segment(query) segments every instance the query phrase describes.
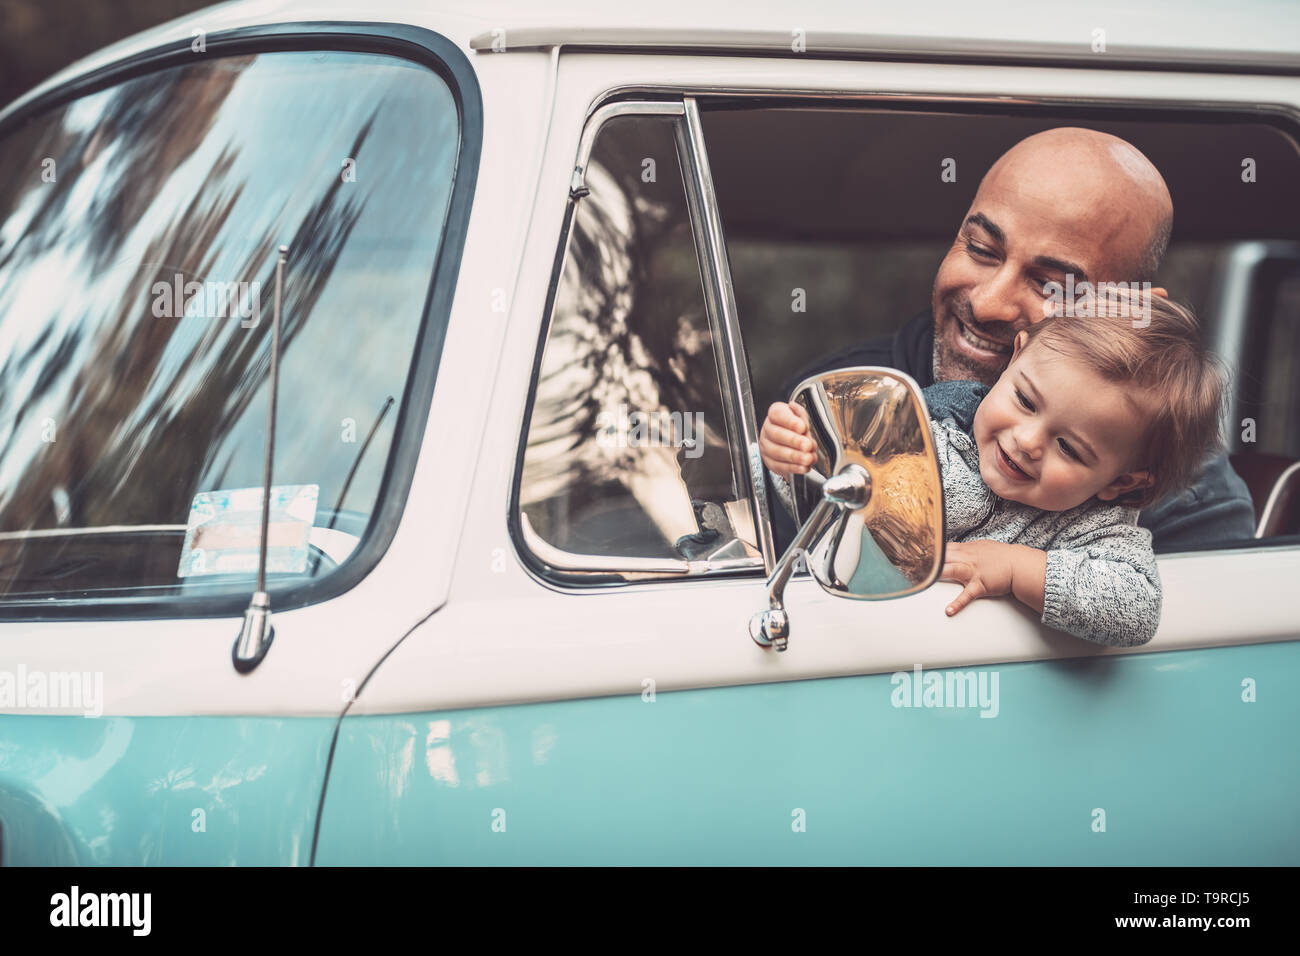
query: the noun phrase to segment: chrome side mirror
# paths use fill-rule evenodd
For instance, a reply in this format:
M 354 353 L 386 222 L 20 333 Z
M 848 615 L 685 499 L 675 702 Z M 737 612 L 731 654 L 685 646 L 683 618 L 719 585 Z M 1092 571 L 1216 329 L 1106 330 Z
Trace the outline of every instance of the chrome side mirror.
M 942 568 L 944 545 L 943 491 L 926 406 L 917 382 L 898 370 L 862 367 L 837 370 L 803 381 L 790 400 L 807 410 L 817 460 L 809 474 L 793 479 L 796 516 L 805 520 L 768 580 L 769 608 L 753 615 L 749 633 L 758 644 L 786 650 L 790 624 L 783 603 L 784 589 L 800 556 L 806 554 L 809 570 L 824 590 L 840 596 L 866 600 L 891 599 L 922 591 L 936 581 Z

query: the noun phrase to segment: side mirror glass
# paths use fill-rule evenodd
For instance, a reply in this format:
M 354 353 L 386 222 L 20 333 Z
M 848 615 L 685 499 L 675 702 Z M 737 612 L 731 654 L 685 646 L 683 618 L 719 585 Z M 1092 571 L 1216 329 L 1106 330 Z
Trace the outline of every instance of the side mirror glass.
M 943 494 L 927 409 L 916 382 L 897 370 L 856 368 L 833 371 L 801 383 L 790 400 L 807 410 L 818 461 L 808 476 L 796 475 L 793 482 L 798 522 L 806 522 L 823 499 L 824 475 L 841 475 L 850 464 L 864 468 L 869 478 L 870 492 L 864 508 L 839 508 L 807 547 L 809 568 L 822 587 L 833 593 L 860 599 L 886 599 L 904 596 L 928 588 L 940 574 L 943 552 Z
M 750 631 L 757 642 L 784 650 L 789 626 L 782 603 L 784 587 L 800 554 L 806 554 L 810 572 L 826 591 L 840 596 L 867 600 L 892 599 L 918 592 L 936 582 L 942 567 L 944 547 L 943 491 L 925 402 L 915 381 L 898 370 L 864 367 L 835 370 L 800 383 L 790 401 L 807 411 L 817 459 L 808 475 L 796 476 L 792 484 L 800 530 L 768 581 L 770 609 L 755 616 Z

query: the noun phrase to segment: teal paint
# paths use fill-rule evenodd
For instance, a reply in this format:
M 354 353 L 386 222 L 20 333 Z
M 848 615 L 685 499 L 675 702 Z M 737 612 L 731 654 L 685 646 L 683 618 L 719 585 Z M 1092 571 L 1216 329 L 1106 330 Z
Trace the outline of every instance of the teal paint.
M 964 668 L 997 689 L 997 717 L 981 718 L 988 707 L 893 706 L 914 672 L 700 690 L 592 699 L 431 713 L 344 718 L 323 810 L 317 864 L 1002 864 L 1167 865 L 1300 864 L 1300 756 L 1294 738 L 1300 723 L 1300 642 Z M 1243 679 L 1257 681 L 1257 702 L 1242 702 Z M 1105 832 L 1094 831 L 1097 808 L 1105 812 Z M 801 809 L 806 830 L 794 830 Z
M 0 715 L 0 824 L 4 865 L 231 865 L 307 865 L 335 718 L 111 717 Z M 205 830 L 196 833 L 199 809 Z

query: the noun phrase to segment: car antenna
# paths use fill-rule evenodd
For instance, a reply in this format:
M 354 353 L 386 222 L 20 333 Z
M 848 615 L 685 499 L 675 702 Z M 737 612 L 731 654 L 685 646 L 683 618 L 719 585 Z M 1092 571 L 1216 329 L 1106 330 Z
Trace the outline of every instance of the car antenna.
M 240 673 L 248 673 L 258 666 L 268 651 L 274 638 L 269 599 L 266 589 L 266 566 L 268 546 L 269 510 L 274 453 L 278 388 L 283 268 L 289 251 L 287 245 L 280 245 L 276 264 L 270 369 L 270 390 L 264 464 L 263 489 L 256 589 L 246 610 L 241 631 L 232 649 L 232 658 L 235 669 Z

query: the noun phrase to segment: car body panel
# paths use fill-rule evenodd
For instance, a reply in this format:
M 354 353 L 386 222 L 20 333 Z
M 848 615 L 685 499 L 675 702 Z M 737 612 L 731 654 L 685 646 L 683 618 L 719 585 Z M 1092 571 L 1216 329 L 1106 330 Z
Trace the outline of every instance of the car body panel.
M 1100 100 L 1176 101 L 1180 97 L 1251 112 L 1269 102 L 1290 110 L 1300 103 L 1300 81 L 1290 77 L 1098 72 L 1082 70 L 685 56 L 579 53 L 560 56 L 552 122 L 518 286 L 511 305 L 508 336 L 486 426 L 466 526 L 474 531 L 463 543 L 446 607 L 399 645 L 350 708 L 348 715 L 411 712 L 629 692 L 649 677 L 663 690 L 846 675 L 1024 660 L 1126 654 L 1300 638 L 1300 616 L 1281 597 L 1300 571 L 1300 548 L 1292 546 L 1161 555 L 1159 565 L 1166 596 L 1160 630 L 1151 643 L 1134 649 L 1102 648 L 1046 628 L 1013 601 L 979 601 L 951 620 L 942 611 L 959 586 L 944 582 L 908 599 L 861 604 L 825 596 L 810 580 L 794 580 L 786 593 L 792 631 L 789 653 L 778 654 L 758 648 L 748 637 L 749 616 L 767 604 L 761 575 L 728 581 L 685 580 L 601 588 L 563 588 L 532 576 L 508 534 L 507 502 L 519 452 L 519 439 L 568 196 L 567 186 L 586 119 L 608 95 L 639 90 L 804 90 L 884 102 L 907 91 L 926 91 L 937 99 L 974 97 L 1051 100 L 1085 88 Z M 515 54 L 476 54 L 500 60 Z M 906 633 L 906 642 L 886 638 Z
M 304 865 L 309 862 L 318 806 L 336 722 L 327 718 L 144 717 L 0 716 L 0 863 L 6 865 Z
M 343 721 L 323 810 L 316 863 L 639 865 L 677 864 L 1084 865 L 1285 865 L 1300 860 L 1300 824 L 1293 811 L 1300 773 L 1292 745 L 1297 709 L 1287 689 L 1300 675 L 1300 647 L 1288 642 L 1227 649 L 1001 665 L 992 670 L 998 710 L 895 705 L 913 673 L 678 692 L 428 713 L 349 718 Z M 1243 703 L 1242 678 L 1258 680 L 1258 701 Z
M 1220 864 L 1300 861 L 1300 844 L 1288 805 L 1300 782 L 1300 759 L 1287 748 L 1285 728 L 1300 725 L 1300 704 L 1275 699 L 1262 729 L 1244 683 L 1300 667 L 1300 616 L 1281 598 L 1300 569 L 1300 548 L 1263 548 L 1161 556 L 1165 614 L 1157 638 L 1141 648 L 1102 648 L 1050 630 L 1013 602 L 977 602 L 951 620 L 942 611 L 959 587 L 947 583 L 902 600 L 864 604 L 835 599 L 804 578 L 786 590 L 793 636 L 787 654 L 762 650 L 748 638 L 748 617 L 767 603 L 762 577 L 567 589 L 533 577 L 521 561 L 468 560 L 458 565 L 447 607 L 416 629 L 386 660 L 344 716 L 316 862 L 758 863 L 767 862 Z M 1291 110 L 1300 87 L 1291 79 L 819 61 L 582 53 L 560 57 L 555 116 L 510 328 L 515 341 L 536 341 L 581 122 L 610 93 L 777 89 L 886 99 L 924 91 L 939 97 L 1057 101 L 1084 87 L 1101 101 L 1220 103 L 1249 113 L 1268 103 Z M 520 347 L 504 355 L 468 522 L 485 552 L 502 534 L 533 355 Z M 992 669 L 1002 675 L 1002 709 L 992 721 L 972 711 L 894 709 L 891 674 L 919 667 Z M 829 810 L 823 838 L 791 833 L 791 812 L 812 802 Z M 1261 786 L 1233 781 L 1252 772 L 1236 741 L 1244 738 L 1271 754 Z M 338 823 L 377 803 L 381 807 L 363 838 Z M 1128 822 L 1092 830 L 1096 809 Z M 507 832 L 493 830 L 496 809 L 506 811 Z M 979 790 L 967 797 L 953 791 L 970 779 Z M 652 706 L 640 697 L 647 686 L 659 695 Z
M 374 4 L 347 0 L 237 0 L 208 7 L 104 47 L 55 74 L 37 90 L 160 43 L 243 26 L 298 21 L 385 21 L 423 26 L 443 34 L 468 52 L 499 37 L 498 47 L 512 51 L 521 45 L 580 47 L 585 44 L 642 49 L 790 50 L 790 56 L 923 56 L 936 59 L 974 53 L 989 56 L 1013 52 L 1045 59 L 1089 53 L 1098 66 L 1121 66 L 1187 59 L 1208 64 L 1223 60 L 1245 69 L 1253 63 L 1286 67 L 1300 52 L 1300 10 L 1286 0 L 1251 0 L 1237 5 L 1229 18 L 1215 3 L 1156 0 L 1137 10 L 1123 0 L 1103 0 L 1090 6 L 1086 23 L 1072 4 L 1037 4 L 1031 17 L 1019 6 L 976 8 L 951 0 L 916 7 L 896 6 L 884 11 L 841 0 L 799 10 L 796 19 L 787 4 L 767 0 L 747 5 L 743 27 L 737 25 L 734 9 L 724 4 L 703 4 L 689 0 L 667 0 L 646 8 L 620 7 L 592 0 L 569 0 L 561 7 L 542 7 L 513 0 L 383 0 Z M 1104 29 L 1104 49 L 1094 50 L 1096 29 Z M 796 30 L 804 33 L 805 51 L 795 52 Z

